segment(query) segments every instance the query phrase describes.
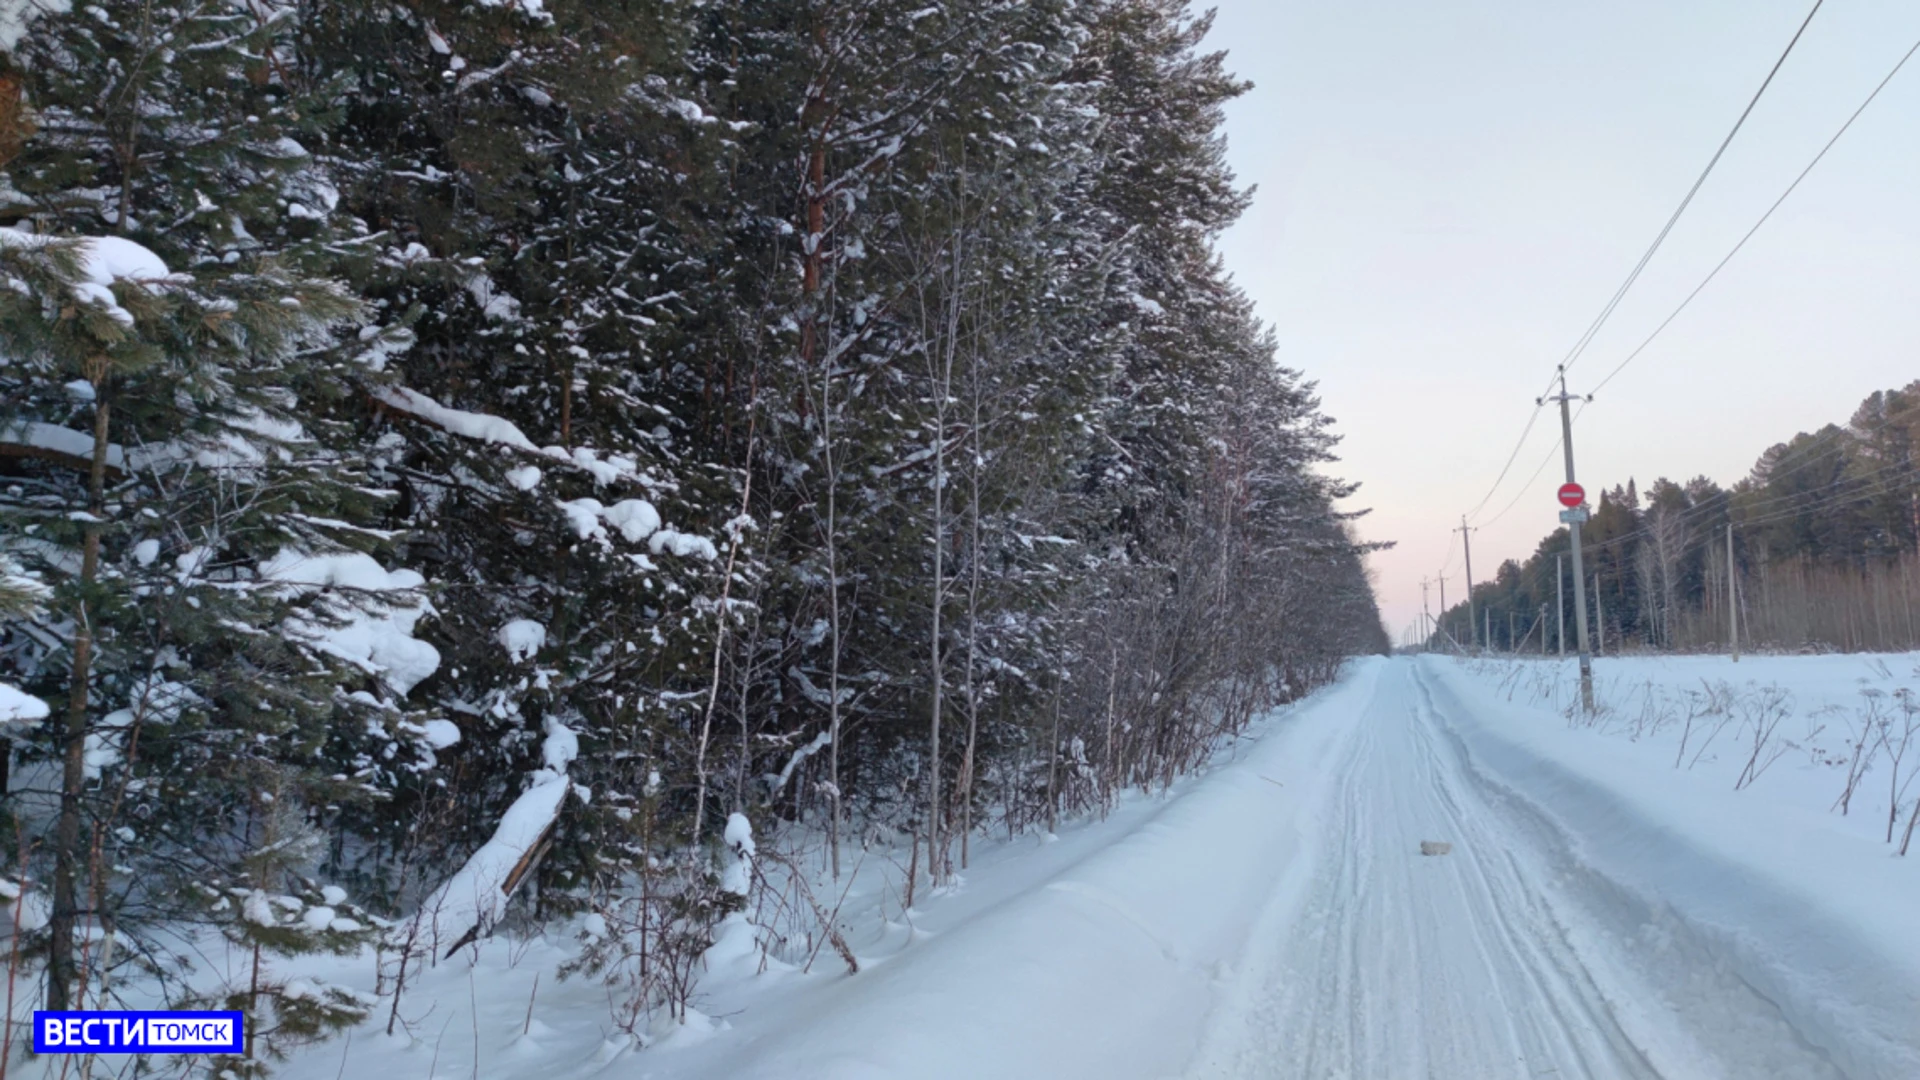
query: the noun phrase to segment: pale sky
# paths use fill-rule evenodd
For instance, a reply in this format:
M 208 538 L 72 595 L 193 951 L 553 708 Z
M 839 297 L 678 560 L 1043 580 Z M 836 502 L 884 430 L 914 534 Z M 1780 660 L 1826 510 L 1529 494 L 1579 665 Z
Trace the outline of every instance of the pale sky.
M 1228 108 L 1229 157 L 1242 183 L 1259 186 L 1252 209 L 1221 243 L 1229 267 L 1279 336 L 1281 361 L 1315 379 L 1344 439 L 1337 473 L 1362 482 L 1363 535 L 1400 545 L 1373 558 L 1387 627 L 1396 639 L 1420 609 L 1422 580 L 1448 568 L 1447 600 L 1463 596 L 1458 536 L 1447 532 L 1486 495 L 1552 372 L 1651 242 L 1805 16 L 1812 0 L 1609 0 L 1605 4 L 1531 0 L 1221 0 L 1210 47 L 1228 50 L 1230 67 L 1257 87 Z M 1607 386 L 1574 429 L 1579 478 L 1589 491 L 1662 475 L 1738 480 L 1769 444 L 1846 416 L 1867 393 L 1920 379 L 1920 56 L 1903 70 L 1754 239 L 1654 344 Z M 1825 4 L 1673 234 L 1568 379 L 1581 393 L 1615 367 L 1721 259 L 1920 35 L 1920 5 L 1910 0 L 1834 0 Z M 1506 481 L 1481 513 L 1472 556 L 1476 580 L 1489 578 L 1501 559 L 1524 558 L 1556 523 L 1559 458 L 1523 490 L 1558 434 L 1557 417 L 1544 413 Z

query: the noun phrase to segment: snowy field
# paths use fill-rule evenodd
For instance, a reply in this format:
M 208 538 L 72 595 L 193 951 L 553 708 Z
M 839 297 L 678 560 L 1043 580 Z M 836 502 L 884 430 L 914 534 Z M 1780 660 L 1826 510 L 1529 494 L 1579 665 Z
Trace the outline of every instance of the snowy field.
M 555 981 L 553 969 L 578 947 L 566 932 L 533 941 L 496 939 L 435 968 L 409 990 L 389 1036 L 387 1014 L 283 1067 L 292 1077 L 887 1077 L 1336 1078 L 1647 1077 L 1743 1080 L 1837 1077 L 1907 1080 L 1920 1075 L 1920 855 L 1896 857 L 1904 815 L 1887 843 L 1889 802 L 1920 765 L 1920 731 L 1907 707 L 1920 656 L 1619 659 L 1599 662 L 1601 714 L 1592 724 L 1572 715 L 1572 664 L 1426 658 L 1360 662 L 1342 683 L 1265 720 L 1203 774 L 1048 837 L 975 841 L 975 863 L 959 885 L 902 909 L 903 866 L 876 847 L 841 891 L 815 883 L 858 961 L 858 974 L 823 946 L 807 971 L 763 957 L 748 926 L 736 924 L 707 958 L 694 1016 L 629 1037 L 612 1021 L 618 1005 L 592 980 Z M 367 965 L 343 961 L 317 977 L 371 987 Z M 1420 840 L 1452 843 L 1451 855 L 1421 857 Z M 1853 775 L 1847 814 L 1834 806 Z

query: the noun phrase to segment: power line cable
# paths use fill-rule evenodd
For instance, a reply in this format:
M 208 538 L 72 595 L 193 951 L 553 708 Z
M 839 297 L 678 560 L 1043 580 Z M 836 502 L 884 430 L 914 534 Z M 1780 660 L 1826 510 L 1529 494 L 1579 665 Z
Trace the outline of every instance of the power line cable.
M 1798 454 L 1791 450 L 1776 462 L 1761 482 L 1770 485 L 1821 464 L 1845 464 L 1850 452 L 1857 451 L 1859 443 L 1872 436 L 1882 433 L 1902 421 L 1890 416 L 1876 423 L 1857 425 L 1850 424 L 1839 429 L 1843 436 L 1854 441 L 1838 441 Z M 1684 517 L 1694 517 L 1711 509 L 1710 504 L 1698 503 L 1681 512 Z M 1761 500 L 1763 505 L 1787 499 L 1798 498 L 1809 493 L 1801 492 Z M 1733 489 L 1731 485 L 1722 492 L 1731 496 Z M 1794 462 L 1790 468 L 1779 468 L 1790 460 Z M 1894 466 L 1883 466 L 1873 472 L 1877 473 Z
M 1702 171 L 1634 267 L 1557 368 L 1556 374 L 1572 366 L 1584 352 L 1668 237 L 1753 111 L 1824 2 L 1816 0 L 1810 10 Z M 1490 490 L 1466 515 L 1471 518 L 1478 514 L 1496 495 L 1522 449 L 1540 411 L 1538 403 Z
M 1578 361 L 1680 219 L 1762 97 L 1824 2 L 1817 0 L 1691 188 L 1636 265 L 1555 372 L 1557 377 Z M 1679 316 L 1771 217 L 1920 48 L 1920 41 L 1915 42 L 1779 197 L 1715 267 L 1649 335 L 1592 389 L 1595 393 L 1610 382 L 1637 357 Z M 1538 403 L 1492 487 L 1467 515 L 1477 515 L 1494 498 L 1522 449 L 1539 415 Z M 1491 525 L 1515 507 L 1560 448 L 1558 440 L 1512 500 L 1492 517 L 1477 522 L 1481 526 Z M 1790 473 L 1812 466 L 1818 458 L 1801 462 Z M 1829 456 L 1844 456 L 1844 447 L 1835 447 L 1826 452 Z M 1703 507 L 1688 507 L 1689 515 Z M 1625 536 L 1606 543 L 1623 541 Z
M 1899 417 L 1888 415 L 1874 423 L 1847 426 L 1841 430 L 1853 439 L 1854 443 L 1838 442 L 1800 456 L 1791 468 L 1770 473 L 1766 479 L 1769 484 L 1790 477 L 1821 463 L 1843 462 L 1858 442 L 1883 432 L 1903 422 Z M 1747 505 L 1749 513 L 1754 509 L 1770 510 L 1788 502 L 1831 496 L 1836 502 L 1862 496 L 1860 491 L 1848 492 L 1801 492 L 1772 496 Z M 1516 497 L 1483 524 L 1489 526 L 1515 507 L 1531 489 L 1531 482 L 1553 461 L 1560 446 L 1557 441 Z M 1589 551 L 1603 550 L 1649 534 L 1647 526 L 1641 526 L 1630 532 L 1588 546 Z M 1679 512 L 1682 522 L 1693 521 L 1717 508 L 1714 502 L 1700 502 Z M 1896 463 L 1875 470 L 1867 475 L 1873 477 L 1902 466 Z M 1803 506 L 1784 511 L 1786 516 L 1819 507 Z M 1730 486 L 1721 492 L 1730 501 L 1734 491 Z M 1865 497 L 1885 492 L 1868 491 Z M 1765 521 L 1780 520 L 1777 515 Z M 1750 523 L 1766 523 L 1756 520 Z
M 1920 49 L 1920 40 L 1911 45 L 1789 185 L 1706 276 L 1657 327 L 1592 389 L 1596 392 L 1605 387 L 1658 338 L 1736 256 L 1794 192 Z M 1885 494 L 1911 478 L 1912 466 L 1890 465 L 1870 473 L 1870 477 L 1893 470 L 1903 470 L 1878 482 L 1834 492 L 1801 492 L 1760 502 L 1758 508 L 1780 508 L 1740 520 L 1743 526 L 1761 525 Z M 1844 462 L 1850 446 L 1839 442 L 1806 457 L 1784 472 L 1772 472 L 1766 479 L 1770 484 L 1824 462 Z M 1595 553 L 1649 534 L 1649 528 L 1643 527 L 1592 546 Z M 1876 434 L 1895 423 L 1889 416 L 1876 424 L 1847 427 L 1856 436 Z M 1710 511 L 1710 504 L 1699 504 L 1681 512 L 1683 522 Z
M 1792 182 L 1726 255 L 1646 339 L 1630 353 L 1592 389 L 1596 392 L 1602 388 L 1645 350 L 1690 304 L 1737 254 L 1792 194 L 1866 109 L 1920 48 L 1920 41 L 1916 41 Z
M 1840 430 L 1851 442 L 1839 441 L 1801 455 L 1792 468 L 1778 469 L 1787 459 L 1775 463 L 1775 469 L 1767 474 L 1762 483 L 1770 485 L 1823 463 L 1844 464 L 1850 451 L 1857 450 L 1860 443 L 1905 421 L 1896 416 L 1886 415 L 1876 422 L 1858 425 L 1850 424 Z M 1760 500 L 1756 505 L 1764 507 L 1821 493 L 1800 492 L 1774 496 Z M 1682 521 L 1694 518 L 1713 510 L 1712 504 L 1702 502 L 1681 511 Z M 1875 476 L 1901 464 L 1897 463 L 1873 470 L 1867 476 Z M 1734 489 L 1730 486 L 1722 491 L 1731 499 Z
M 1500 472 L 1486 494 L 1473 508 L 1466 512 L 1466 516 L 1470 518 L 1477 514 L 1494 497 L 1524 446 L 1543 407 L 1538 401 L 1535 408 L 1530 414 L 1520 436 Z
M 1521 486 L 1514 498 L 1492 517 L 1482 522 L 1480 527 L 1489 527 L 1515 508 L 1522 499 L 1533 490 L 1531 484 L 1558 455 L 1564 439 L 1557 438 L 1535 470 Z
M 1632 270 L 1560 364 L 1561 370 L 1570 369 L 1578 360 L 1634 284 L 1676 225 L 1747 120 L 1823 4 L 1824 0 L 1816 0 L 1791 39 L 1693 184 Z
M 1512 500 L 1491 518 L 1481 523 L 1482 527 L 1490 526 L 1502 518 L 1518 504 L 1531 489 L 1531 485 L 1554 459 L 1560 450 L 1565 436 L 1557 437 L 1540 464 L 1522 485 Z M 1583 401 L 1573 417 L 1573 422 L 1577 422 L 1590 402 Z
M 1856 489 L 1836 492 L 1796 493 L 1759 504 L 1763 506 L 1800 501 L 1805 504 L 1776 509 L 1753 517 L 1743 517 L 1734 523 L 1744 529 L 1768 524 L 1835 506 L 1889 493 L 1920 477 L 1920 463 L 1903 463 L 1884 467 L 1873 474 L 1890 473 Z M 1617 547 L 1630 541 L 1651 535 L 1652 527 L 1642 525 L 1626 533 L 1586 546 L 1588 556 Z M 1534 583 L 1537 589 L 1547 573 L 1546 563 L 1543 558 L 1533 572 Z M 1713 544 L 1713 532 L 1697 533 L 1698 543 Z M 1696 542 L 1690 539 L 1682 548 L 1682 553 L 1693 548 Z M 1494 586 L 1498 581 L 1498 571 L 1484 585 Z M 1697 505 L 1682 513 L 1688 513 L 1701 508 Z
M 1903 55 L 1789 185 L 1734 246 L 1664 320 L 1593 388 L 1593 393 L 1602 389 L 1652 344 L 1732 260 L 1791 195 L 1894 78 L 1920 49 L 1920 41 L 1916 41 Z M 1520 493 L 1492 518 L 1484 520 L 1480 524 L 1489 525 L 1498 520 L 1516 505 L 1529 488 L 1523 483 Z M 1529 485 L 1552 459 L 1552 451 L 1529 478 Z M 1501 476 L 1505 476 L 1521 446 L 1517 446 Z M 1529 431 L 1539 410 L 1537 406 L 1528 426 Z M 1844 453 L 1844 448 L 1831 448 L 1830 453 Z M 1491 492 L 1479 505 L 1484 506 L 1491 498 Z M 1871 430 L 1878 431 L 1886 427 L 1884 422 Z M 1795 471 L 1810 465 L 1810 461 L 1797 466 Z
M 1910 465 L 1888 467 L 1899 470 L 1898 474 L 1881 478 L 1878 482 L 1852 490 L 1836 492 L 1803 506 L 1790 507 L 1753 518 L 1741 518 L 1736 524 L 1742 527 L 1765 524 L 1890 493 L 1920 475 L 1920 469 Z
M 1920 465 L 1902 463 L 1883 467 L 1867 475 L 1878 479 L 1862 480 L 1862 486 L 1847 490 L 1819 492 L 1801 492 L 1778 496 L 1744 507 L 1750 515 L 1755 508 L 1767 511 L 1756 516 L 1741 517 L 1735 524 L 1744 527 L 1766 524 L 1889 493 L 1907 481 L 1920 476 Z M 1651 534 L 1652 528 L 1646 524 L 1629 531 L 1588 546 L 1590 553 L 1605 550 Z M 1682 511 L 1682 520 L 1709 509 L 1706 503 Z

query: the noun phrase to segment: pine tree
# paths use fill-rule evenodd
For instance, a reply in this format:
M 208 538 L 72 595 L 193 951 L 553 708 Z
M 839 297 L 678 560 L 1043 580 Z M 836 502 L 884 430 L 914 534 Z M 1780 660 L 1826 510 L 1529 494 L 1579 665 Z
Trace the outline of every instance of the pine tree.
M 550 3 L 534 14 L 521 7 L 325 5 L 306 40 L 308 66 L 352 74 L 341 123 L 323 155 L 341 180 L 343 207 L 377 227 L 380 253 L 355 281 L 384 311 L 415 311 L 415 343 L 388 360 L 394 387 L 373 386 L 380 479 L 402 493 L 388 524 L 407 533 L 404 560 L 442 585 L 432 639 L 448 662 L 424 693 L 461 734 L 443 787 L 420 787 L 359 826 L 380 843 L 344 852 L 339 871 L 408 907 L 493 837 L 496 824 L 545 769 L 543 749 L 556 724 L 583 742 L 572 777 L 594 796 L 558 815 L 538 844 L 542 906 L 562 911 L 619 888 L 672 844 L 662 835 L 639 841 L 632 823 L 650 774 L 665 773 L 672 802 L 690 807 L 699 781 L 694 746 L 721 630 L 743 613 L 721 594 L 753 576 L 751 522 L 727 530 L 739 507 L 739 470 L 693 432 L 705 408 L 701 336 L 713 284 L 700 209 L 720 182 L 731 129 L 689 94 L 679 67 L 684 28 L 673 5 Z M 412 832 L 430 814 L 446 827 Z
M 43 612 L 0 615 L 37 643 L 8 649 L 6 677 L 70 710 L 21 742 L 30 769 L 61 771 L 64 806 L 8 800 L 57 865 L 52 987 L 92 995 L 127 972 L 177 980 L 141 937 L 156 922 L 190 918 L 255 961 L 247 977 L 199 994 L 248 1011 L 263 1042 L 226 1068 L 245 1073 L 363 1013 L 367 1003 L 299 976 L 301 953 L 378 945 L 395 1010 L 414 969 L 520 918 L 594 912 L 575 970 L 618 983 L 622 1025 L 685 1011 L 699 956 L 751 886 L 728 846 L 747 819 L 827 820 L 836 856 L 847 824 L 907 830 L 940 880 L 990 814 L 1014 828 L 1105 805 L 1124 787 L 1164 785 L 1227 727 L 1327 679 L 1381 634 L 1341 484 L 1319 475 L 1335 443 L 1309 382 L 1287 369 L 1209 247 L 1247 201 L 1223 163 L 1220 106 L 1244 88 L 1201 43 L 1209 24 L 1178 0 L 633 2 L 197 5 L 158 0 L 42 18 L 0 78 L 0 153 L 13 232 L 0 257 L 23 287 L 0 297 L 0 447 L 10 552 L 56 588 Z M 117 967 L 73 956 L 79 915 L 105 911 Z M 137 254 L 133 271 L 109 274 L 90 259 Z
M 7 165 L 12 219 L 0 256 L 17 287 L 0 304 L 0 376 L 8 405 L 0 438 L 16 471 L 0 510 L 22 540 L 15 549 L 57 587 L 30 649 L 14 660 L 28 681 L 65 701 L 55 718 L 17 746 L 59 798 L 51 805 L 23 790 L 8 799 L 33 844 L 18 856 L 51 863 L 52 915 L 45 937 L 49 1007 L 108 996 L 130 971 L 165 980 L 182 974 L 150 935 L 201 910 L 198 895 L 235 888 L 280 889 L 257 862 L 264 792 L 310 812 L 379 794 L 377 767 L 348 776 L 343 763 L 431 753 L 425 733 L 402 722 L 393 703 L 433 660 L 404 634 L 420 604 L 407 590 L 418 579 L 357 578 L 292 589 L 282 573 L 312 560 L 360 560 L 381 537 L 357 524 L 381 498 L 325 409 L 344 393 L 340 374 L 364 348 L 334 335 L 361 317 L 358 299 L 324 275 L 328 188 L 293 135 L 318 116 L 273 73 L 288 31 L 283 11 L 159 3 L 46 16 L 13 55 L 38 132 Z M 79 952 L 88 926 L 104 932 L 98 951 Z

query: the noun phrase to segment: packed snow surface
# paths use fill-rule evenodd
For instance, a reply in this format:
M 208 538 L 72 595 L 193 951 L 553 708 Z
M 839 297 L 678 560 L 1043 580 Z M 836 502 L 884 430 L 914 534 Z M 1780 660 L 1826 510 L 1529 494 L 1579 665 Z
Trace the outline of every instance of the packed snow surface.
M 1510 667 L 1431 658 L 1357 662 L 1342 683 L 1258 723 L 1200 775 L 1120 802 L 1106 820 L 1063 824 L 1059 837 L 976 838 L 973 865 L 956 883 L 901 908 L 903 850 L 851 851 L 849 878 L 815 881 L 815 895 L 841 898 L 839 922 L 861 965 L 856 975 L 824 952 L 810 968 L 763 957 L 736 914 L 723 927 L 686 1020 L 660 1019 L 632 1039 L 609 1025 L 607 990 L 588 981 L 533 982 L 575 947 L 564 931 L 531 944 L 497 941 L 420 977 L 411 1009 L 455 1017 L 388 1040 L 376 1022 L 347 1048 L 323 1047 L 289 1066 L 293 1077 L 423 1074 L 431 1061 L 448 1073 L 494 1078 L 525 1075 L 724 1078 L 1041 1077 L 1338 1080 L 1554 1078 L 1701 1080 L 1907 1080 L 1920 1075 L 1920 936 L 1910 932 L 1920 859 L 1898 859 L 1883 839 L 1887 806 L 1861 794 L 1848 816 L 1827 809 L 1844 770 L 1807 751 L 1848 701 L 1920 685 L 1913 657 L 1603 662 L 1605 714 L 1593 724 L 1567 713 L 1561 664 L 1525 669 L 1540 689 L 1523 693 Z M 1792 689 L 1794 753 L 1736 792 L 1745 765 L 1732 720 L 1695 766 L 1673 766 L 1678 731 L 1647 722 L 1630 689 L 1704 679 L 1752 690 L 1723 699 L 1734 717 L 1758 708 L 1768 684 Z M 729 816 L 726 839 L 740 861 L 779 843 Z M 500 831 L 522 842 L 559 801 L 550 772 L 538 807 Z M 1421 856 L 1428 840 L 1451 844 L 1449 855 Z

